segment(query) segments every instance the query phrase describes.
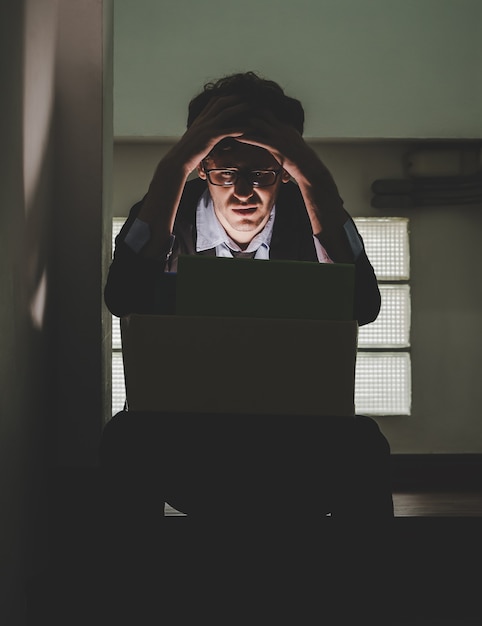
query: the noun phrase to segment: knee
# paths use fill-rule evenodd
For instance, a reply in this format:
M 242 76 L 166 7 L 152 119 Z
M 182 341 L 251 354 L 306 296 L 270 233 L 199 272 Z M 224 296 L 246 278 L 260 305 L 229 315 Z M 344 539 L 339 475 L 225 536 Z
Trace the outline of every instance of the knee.
M 129 444 L 133 439 L 133 416 L 126 411 L 121 411 L 112 417 L 105 425 L 102 432 L 99 451 L 100 463 L 102 466 L 108 462 L 110 463 L 115 457 L 124 453 Z
M 391 452 L 389 442 L 383 434 L 377 422 L 371 417 L 363 415 L 355 415 L 355 425 L 357 433 L 356 439 L 365 443 L 371 450 L 376 450 L 381 454 L 390 455 Z
M 105 443 L 111 440 L 124 436 L 129 427 L 131 420 L 128 412 L 123 410 L 112 417 L 103 427 L 101 438 L 101 442 Z
M 109 436 L 113 433 L 119 432 L 120 430 L 124 430 L 131 421 L 131 414 L 124 409 L 113 416 L 105 425 L 103 429 L 102 436 Z

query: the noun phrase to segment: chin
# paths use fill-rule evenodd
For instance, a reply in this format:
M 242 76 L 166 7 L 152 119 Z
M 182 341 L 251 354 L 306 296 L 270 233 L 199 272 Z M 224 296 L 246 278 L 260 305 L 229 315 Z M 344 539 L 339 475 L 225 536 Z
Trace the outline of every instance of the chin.
M 251 232 L 253 233 L 253 237 L 261 230 L 259 226 L 260 225 L 255 225 L 251 223 L 246 223 L 248 224 L 239 224 L 233 225 L 233 227 L 236 231 L 241 232 Z

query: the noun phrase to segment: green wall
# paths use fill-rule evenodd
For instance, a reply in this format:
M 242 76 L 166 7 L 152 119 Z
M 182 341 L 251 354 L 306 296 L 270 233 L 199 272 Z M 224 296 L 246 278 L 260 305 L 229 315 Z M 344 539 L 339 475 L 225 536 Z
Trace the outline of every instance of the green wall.
M 179 137 L 185 127 L 185 104 L 207 81 L 235 71 L 254 70 L 278 82 L 307 106 L 306 136 L 319 138 L 480 137 L 482 131 L 482 2 L 477 0 L 299 0 L 294 4 L 285 0 L 245 0 L 239 3 L 211 0 L 201 3 L 190 0 L 116 0 L 114 17 L 115 37 L 114 95 L 115 107 L 115 136 Z

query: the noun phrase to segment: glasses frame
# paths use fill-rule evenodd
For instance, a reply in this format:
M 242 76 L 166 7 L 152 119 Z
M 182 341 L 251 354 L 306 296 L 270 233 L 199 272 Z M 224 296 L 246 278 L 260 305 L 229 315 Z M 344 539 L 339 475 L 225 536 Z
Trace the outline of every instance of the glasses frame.
M 226 187 L 230 187 L 235 185 L 241 176 L 245 181 L 249 183 L 254 187 L 260 188 L 269 187 L 275 185 L 282 168 L 276 170 L 268 169 L 242 170 L 235 168 L 215 168 L 207 169 L 203 162 L 203 170 L 211 184 L 215 186 Z M 213 182 L 210 175 L 211 173 L 218 171 L 231 172 L 237 176 L 233 182 L 225 184 L 221 184 Z M 247 176 L 257 172 L 267 172 L 274 173 L 275 175 L 273 182 L 267 185 L 261 185 Z

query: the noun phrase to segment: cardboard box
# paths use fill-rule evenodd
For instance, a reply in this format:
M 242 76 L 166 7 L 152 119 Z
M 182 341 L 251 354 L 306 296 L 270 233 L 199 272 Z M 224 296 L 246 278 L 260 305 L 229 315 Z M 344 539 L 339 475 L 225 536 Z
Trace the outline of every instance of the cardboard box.
M 131 315 L 121 320 L 121 327 L 128 410 L 212 413 L 216 414 L 315 415 L 354 415 L 354 384 L 358 329 L 357 321 L 338 321 L 217 317 Z

